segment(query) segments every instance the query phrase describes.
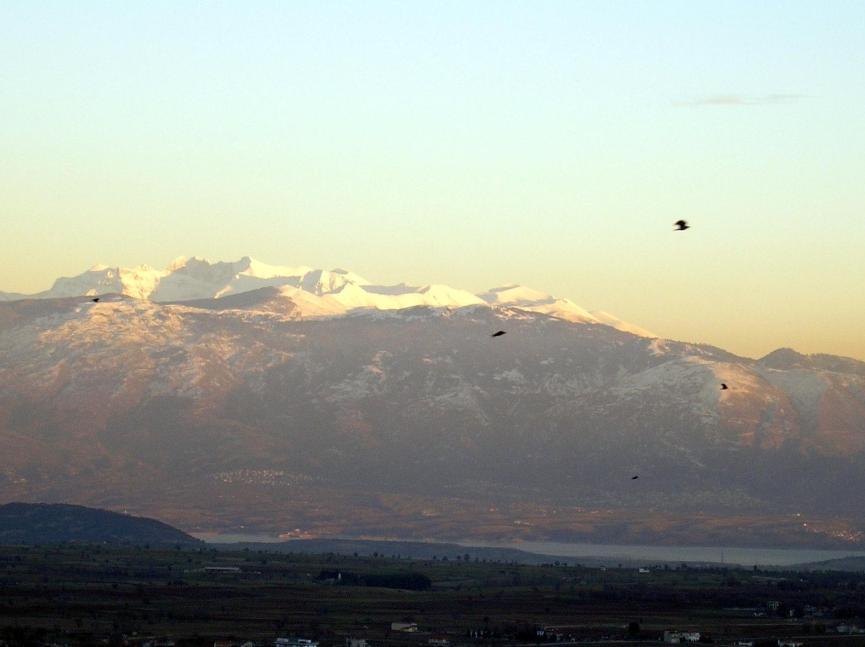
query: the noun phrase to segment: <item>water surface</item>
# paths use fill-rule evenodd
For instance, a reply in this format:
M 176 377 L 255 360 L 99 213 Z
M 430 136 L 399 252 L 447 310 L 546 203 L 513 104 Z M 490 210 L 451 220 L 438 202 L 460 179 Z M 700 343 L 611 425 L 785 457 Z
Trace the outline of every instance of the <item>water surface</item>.
M 516 548 L 530 552 L 569 557 L 602 557 L 636 561 L 709 562 L 736 564 L 746 566 L 782 566 L 827 560 L 852 556 L 865 556 L 865 551 L 845 550 L 762 548 L 708 546 L 673 546 L 627 545 L 552 542 L 540 541 L 525 541 L 517 543 L 502 544 L 501 547 Z
M 708 546 L 669 546 L 575 543 L 540 541 L 526 541 L 511 543 L 484 543 L 471 540 L 456 542 L 467 547 L 513 548 L 532 553 L 570 558 L 577 562 L 582 558 L 602 558 L 649 564 L 653 562 L 686 562 L 723 563 L 748 567 L 755 566 L 786 566 L 853 556 L 865 556 L 865 551 L 848 550 L 763 548 Z M 290 541 L 275 535 L 251 533 L 228 533 L 224 534 L 204 533 L 192 534 L 208 543 L 221 544 L 244 542 L 275 543 Z M 392 539 L 395 541 L 418 541 L 417 539 L 409 540 Z M 336 539 L 354 539 L 341 537 Z

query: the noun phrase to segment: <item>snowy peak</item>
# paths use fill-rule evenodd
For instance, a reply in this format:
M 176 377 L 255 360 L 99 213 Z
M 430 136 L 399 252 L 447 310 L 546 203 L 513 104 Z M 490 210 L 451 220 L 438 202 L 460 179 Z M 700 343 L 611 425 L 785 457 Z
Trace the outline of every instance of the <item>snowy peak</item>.
M 366 280 L 358 276 L 359 281 L 353 280 L 349 272 L 344 272 L 321 270 L 311 270 L 303 274 L 297 286 L 306 291 L 320 296 L 321 295 L 336 292 L 343 289 L 346 285 L 353 284 L 366 284 Z
M 559 298 L 521 285 L 508 285 L 490 289 L 486 292 L 479 295 L 485 302 L 491 305 L 516 307 L 525 310 L 545 314 L 576 323 L 601 324 L 610 326 L 619 330 L 640 336 L 652 338 L 658 336 L 643 328 L 626 322 L 608 313 L 601 311 L 590 312 L 582 308 L 568 299 Z
M 113 267 L 99 264 L 79 275 L 71 277 L 61 277 L 56 279 L 51 289 L 32 295 L 0 294 L 0 300 L 9 300 L 19 298 L 60 298 L 80 296 L 91 296 L 99 294 L 118 293 L 140 299 L 148 298 L 167 271 L 156 270 L 145 265 L 132 268 Z
M 548 294 L 520 285 L 508 285 L 493 288 L 479 295 L 486 302 L 492 304 L 511 304 L 534 303 L 551 303 L 555 301 L 555 298 Z
M 361 276 L 343 270 L 324 270 L 303 266 L 290 266 L 270 265 L 246 256 L 234 262 L 221 262 L 211 263 L 204 259 L 194 258 L 176 261 L 158 286 L 148 297 L 155 301 L 173 301 L 223 297 L 266 287 L 291 286 L 319 296 L 337 291 L 349 283 L 363 284 L 368 282 Z
M 249 257 L 245 256 L 234 265 L 239 268 L 239 274 L 257 278 L 266 279 L 280 277 L 303 275 L 313 269 L 306 266 L 300 266 L 294 267 L 270 265 Z
M 101 293 L 119 292 L 123 289 L 120 274 L 120 268 L 114 268 L 101 265 L 96 265 L 89 270 L 75 277 L 61 277 L 56 279 L 51 289 L 52 296 L 63 297 L 90 295 Z
M 592 311 L 591 314 L 599 323 L 610 326 L 619 330 L 633 334 L 641 337 L 654 338 L 658 338 L 658 335 L 646 329 L 632 323 L 624 321 L 612 314 L 602 311 Z
M 146 299 L 155 289 L 163 277 L 167 275 L 167 271 L 153 269 L 146 265 L 142 265 L 135 268 L 126 269 L 124 268 L 118 268 L 121 279 L 121 293 L 137 299 Z
M 160 302 L 195 302 L 196 307 L 203 307 L 203 300 L 222 299 L 257 291 L 257 296 L 211 305 L 208 309 L 255 309 L 258 302 L 261 310 L 293 317 L 325 317 L 340 316 L 359 309 L 396 310 L 419 307 L 454 308 L 473 306 L 505 307 L 548 315 L 576 323 L 603 324 L 640 336 L 651 337 L 655 335 L 606 313 L 589 312 L 571 301 L 520 285 L 511 285 L 493 288 L 479 295 L 461 289 L 439 284 L 414 286 L 403 283 L 392 285 L 376 285 L 359 275 L 341 268 L 328 270 L 302 266 L 271 265 L 246 256 L 231 262 L 212 262 L 200 257 L 178 257 L 162 271 L 143 265 L 131 269 L 97 264 L 78 276 L 58 278 L 51 289 L 34 295 L 0 294 L 0 301 L 27 298 L 54 298 L 115 293 L 138 299 Z M 293 305 L 275 306 L 271 299 L 288 299 Z M 260 301 L 263 288 L 273 288 L 265 302 Z
M 569 300 L 557 298 L 551 295 L 520 285 L 512 285 L 493 288 L 479 296 L 490 305 L 505 305 L 550 315 L 570 321 L 581 323 L 600 323 L 589 312 L 581 308 Z
M 483 300 L 467 291 L 439 284 L 431 284 L 418 289 L 417 292 L 423 295 L 425 301 L 424 305 L 465 307 L 463 306 L 483 304 Z

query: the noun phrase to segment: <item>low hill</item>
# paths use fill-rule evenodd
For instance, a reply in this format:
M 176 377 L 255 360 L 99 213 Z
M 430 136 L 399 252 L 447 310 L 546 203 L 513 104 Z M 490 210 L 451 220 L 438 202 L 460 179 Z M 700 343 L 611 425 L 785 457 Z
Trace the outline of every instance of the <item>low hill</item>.
M 9 503 L 0 507 L 0 545 L 73 542 L 90 543 L 170 544 L 193 545 L 201 541 L 167 524 L 153 519 L 126 515 L 104 510 L 74 505 L 58 504 Z

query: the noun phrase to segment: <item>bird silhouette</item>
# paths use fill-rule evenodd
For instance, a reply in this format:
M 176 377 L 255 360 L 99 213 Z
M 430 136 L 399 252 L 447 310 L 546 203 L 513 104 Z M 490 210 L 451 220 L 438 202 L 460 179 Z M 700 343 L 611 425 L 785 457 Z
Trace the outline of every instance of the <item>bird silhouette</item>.
M 637 475 L 635 475 L 631 477 L 631 480 L 634 480 L 639 479 L 639 476 Z
M 502 330 L 499 330 L 491 335 L 491 337 L 498 337 L 502 336 L 506 334 L 506 332 Z
M 91 299 L 94 303 L 98 303 L 100 300 L 100 298 L 98 297 Z
M 680 219 L 673 224 L 676 226 L 676 231 L 683 231 L 689 228 L 690 227 L 685 220 Z
M 721 386 L 721 390 L 728 390 L 729 387 L 728 386 L 726 383 L 722 383 Z

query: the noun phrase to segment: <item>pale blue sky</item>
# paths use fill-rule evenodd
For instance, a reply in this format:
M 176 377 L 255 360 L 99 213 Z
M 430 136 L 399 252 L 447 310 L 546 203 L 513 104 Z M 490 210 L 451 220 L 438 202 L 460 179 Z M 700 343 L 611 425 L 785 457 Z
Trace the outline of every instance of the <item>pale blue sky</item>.
M 440 282 L 475 290 L 515 281 L 571 298 L 588 309 L 604 309 L 672 338 L 709 342 L 757 356 L 780 345 L 865 357 L 865 2 L 322 2 L 45 2 L 4 0 L 0 11 L 0 291 L 34 291 L 46 288 L 57 275 L 78 273 L 94 263 L 164 265 L 179 254 L 231 260 L 247 254 L 272 263 L 342 266 L 379 281 Z M 693 222 L 691 231 L 673 235 L 670 224 L 681 216 Z

